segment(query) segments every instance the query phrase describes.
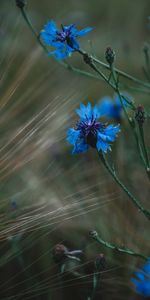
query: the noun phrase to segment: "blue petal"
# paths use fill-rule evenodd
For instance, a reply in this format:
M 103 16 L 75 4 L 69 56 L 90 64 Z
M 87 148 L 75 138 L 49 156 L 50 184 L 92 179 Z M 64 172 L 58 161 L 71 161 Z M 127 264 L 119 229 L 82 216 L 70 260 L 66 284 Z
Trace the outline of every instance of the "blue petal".
M 140 272 L 136 272 L 134 273 L 138 279 L 143 280 L 145 279 L 144 273 Z
M 87 151 L 89 149 L 89 145 L 83 140 L 85 139 L 81 139 L 81 141 L 75 144 L 74 148 L 72 152 L 72 154 L 82 153 Z
M 100 111 L 101 115 L 104 115 L 108 117 L 114 117 L 112 116 L 113 112 L 112 114 L 113 108 L 113 103 L 111 98 L 106 96 L 107 97 L 103 97 L 99 105 L 98 104 L 99 113 Z
M 56 31 L 58 31 L 56 24 L 52 19 L 51 21 L 50 21 L 44 26 L 44 30 L 50 34 L 53 35 L 57 34 L 56 33 Z
M 104 130 L 103 135 L 104 133 L 107 137 L 109 141 L 110 138 L 110 141 L 114 141 L 116 137 L 120 130 L 120 125 L 115 126 L 111 125 L 108 125 Z
M 86 107 L 85 105 L 81 103 L 80 105 L 80 109 L 76 109 L 76 113 L 80 116 L 81 120 L 87 120 L 87 119 L 91 120 L 92 118 L 96 119 L 100 117 L 100 113 L 96 105 L 95 107 L 94 105 L 93 109 L 90 103 L 86 104 L 88 105 Z
M 94 28 L 88 27 L 86 28 L 79 31 L 78 30 L 78 34 L 77 32 L 78 36 L 80 36 L 81 37 L 85 35 L 93 29 Z
M 59 50 L 55 50 L 57 51 L 54 51 L 55 56 L 57 60 L 65 59 L 67 56 L 65 52 Z
M 106 153 L 108 151 L 106 150 L 111 150 L 111 148 L 109 144 L 105 141 L 103 140 L 99 134 L 98 132 L 97 135 L 97 141 L 96 146 L 98 151 L 100 151 L 101 149 L 101 151 Z
M 74 128 L 70 128 L 67 133 L 68 137 L 67 136 L 67 140 L 71 145 L 75 145 L 80 137 L 80 130 L 75 130 Z
M 147 273 L 149 276 L 150 274 L 150 258 L 147 263 L 143 268 L 143 271 Z
M 75 50 L 68 45 L 66 45 L 66 51 L 65 49 L 66 56 L 71 56 L 71 55 L 74 51 Z
M 76 109 L 76 113 L 79 115 L 82 120 L 83 118 L 83 120 L 88 118 L 91 119 L 92 115 L 91 111 L 92 113 L 92 108 L 90 103 L 86 104 L 88 105 L 86 106 L 82 103 L 80 103 L 80 109 Z
M 149 280 L 141 281 L 141 282 L 133 278 L 132 277 L 131 281 L 135 286 L 136 292 L 146 297 L 150 296 L 150 282 Z
M 53 38 L 48 35 L 47 32 L 43 31 L 41 31 L 40 35 L 42 39 L 45 43 L 46 44 L 49 46 L 51 46 L 52 42 L 52 40 Z

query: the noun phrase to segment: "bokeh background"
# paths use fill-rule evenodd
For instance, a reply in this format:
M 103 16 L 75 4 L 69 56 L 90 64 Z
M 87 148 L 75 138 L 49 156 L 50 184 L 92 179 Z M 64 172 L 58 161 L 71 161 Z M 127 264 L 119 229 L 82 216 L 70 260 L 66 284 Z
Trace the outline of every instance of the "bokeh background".
M 81 101 L 96 103 L 105 95 L 113 97 L 113 91 L 104 82 L 97 79 L 88 78 L 66 69 L 51 57 L 46 56 L 27 26 L 14 0 L 0 0 L 0 7 L 0 156 L 0 274 L 1 280 L 0 287 L 1 299 L 18 299 L 55 300 L 86 299 L 92 287 L 94 264 L 95 257 L 99 253 L 104 253 L 106 260 L 106 269 L 101 271 L 99 287 L 94 299 L 142 299 L 142 296 L 136 295 L 130 280 L 134 271 L 143 264 L 143 260 L 115 252 L 103 247 L 92 240 L 89 235 L 89 230 L 96 229 L 104 240 L 134 249 L 135 251 L 149 256 L 150 244 L 149 223 L 119 188 L 115 184 L 100 162 L 92 148 L 88 153 L 74 156 L 71 155 L 71 148 L 66 141 L 66 130 L 75 124 L 77 119 L 74 111 Z M 81 40 L 82 47 L 104 61 L 104 54 L 107 46 L 111 46 L 116 51 L 116 67 L 146 81 L 143 70 L 144 61 L 143 46 L 150 41 L 150 28 L 148 22 L 148 17 L 150 10 L 150 1 L 132 0 L 113 0 L 109 1 L 99 0 L 88 1 L 81 0 L 71 1 L 27 0 L 26 9 L 37 31 L 40 32 L 46 22 L 50 19 L 54 19 L 59 24 L 65 24 L 76 23 L 79 28 L 90 26 L 94 29 L 89 35 Z M 120 176 L 133 193 L 138 196 L 145 207 L 149 208 L 149 185 L 148 180 L 136 149 L 136 143 L 125 119 L 122 117 L 121 126 L 122 130 L 108 157 L 113 161 Z M 55 245 L 61 243 L 70 249 L 81 249 L 84 253 L 79 263 L 66 260 L 67 275 L 60 273 L 60 266 L 54 262 L 52 254 Z M 148 112 L 150 94 L 148 90 L 138 91 L 132 83 L 121 80 L 130 86 L 129 92 L 137 104 L 144 104 Z M 74 54 L 69 60 L 69 63 L 83 70 L 90 71 L 78 55 Z M 148 119 L 144 126 L 147 148 L 149 145 Z

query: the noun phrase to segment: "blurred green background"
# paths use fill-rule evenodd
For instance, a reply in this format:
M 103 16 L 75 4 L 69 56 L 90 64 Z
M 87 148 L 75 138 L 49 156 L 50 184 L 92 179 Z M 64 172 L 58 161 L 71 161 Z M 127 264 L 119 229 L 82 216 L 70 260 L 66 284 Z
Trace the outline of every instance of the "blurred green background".
M 142 265 L 145 261 L 111 251 L 93 242 L 88 233 L 92 229 L 96 229 L 104 240 L 131 248 L 148 256 L 150 247 L 149 223 L 114 183 L 92 150 L 87 153 L 76 156 L 71 156 L 71 148 L 66 141 L 66 130 L 76 122 L 75 110 L 79 105 L 80 101 L 96 103 L 105 95 L 113 97 L 113 91 L 102 81 L 81 76 L 71 71 L 67 70 L 51 57 L 47 57 L 28 28 L 13 0 L 0 0 L 0 9 L 0 110 L 0 208 L 1 220 L 0 249 L 1 299 L 34 299 L 38 300 L 71 299 L 87 299 L 87 294 L 91 288 L 92 282 L 93 262 L 97 253 L 104 253 L 108 267 L 101 275 L 100 286 L 94 299 L 143 299 L 135 294 L 130 279 L 136 268 Z M 150 1 L 132 0 L 117 0 L 69 1 L 27 0 L 26 9 L 38 33 L 49 19 L 53 19 L 59 24 L 65 24 L 76 23 L 79 28 L 90 26 L 94 29 L 89 35 L 81 40 L 82 47 L 88 51 L 93 53 L 103 61 L 106 47 L 110 46 L 116 51 L 116 66 L 121 69 L 133 75 L 146 81 L 143 70 L 144 60 L 143 50 L 144 43 L 150 41 L 150 28 L 148 22 L 148 17 L 150 10 Z M 120 176 L 133 193 L 138 196 L 145 207 L 149 208 L 149 183 L 137 152 L 134 138 L 124 117 L 121 124 L 122 130 L 117 140 L 112 147 L 113 151 L 108 156 L 113 161 Z M 66 261 L 70 276 L 61 277 L 59 266 L 53 261 L 52 250 L 57 243 L 63 243 L 70 249 L 82 249 L 84 253 L 81 267 L 77 267 L 82 278 L 75 278 L 73 266 Z M 149 93 L 129 90 L 136 104 L 144 104 L 149 112 Z M 78 66 L 80 69 L 90 71 L 78 55 L 74 54 L 68 61 L 74 66 Z M 149 147 L 148 119 L 144 126 L 147 146 Z

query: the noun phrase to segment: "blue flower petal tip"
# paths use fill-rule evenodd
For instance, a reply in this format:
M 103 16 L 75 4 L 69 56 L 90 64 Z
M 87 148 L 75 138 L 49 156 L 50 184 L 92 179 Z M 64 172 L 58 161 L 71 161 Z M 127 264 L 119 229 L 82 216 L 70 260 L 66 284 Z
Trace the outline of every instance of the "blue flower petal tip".
M 100 113 L 97 106 L 91 107 L 93 106 L 89 103 L 85 105 L 81 103 L 80 108 L 75 111 L 79 115 L 80 119 L 77 123 L 75 128 L 70 128 L 67 133 L 67 141 L 73 146 L 73 150 L 72 152 L 73 154 L 78 153 L 85 152 L 91 147 L 95 148 L 99 151 L 106 153 L 111 150 L 111 146 L 110 143 L 114 142 L 120 130 L 120 126 L 118 125 L 115 126 L 111 124 L 109 125 L 103 123 L 98 121 L 100 117 Z
M 72 24 L 68 26 L 65 26 L 61 25 L 61 29 L 58 29 L 55 22 L 52 20 L 45 25 L 43 30 L 41 31 L 40 36 L 44 43 L 49 46 L 56 48 L 56 50 L 50 53 L 55 55 L 56 59 L 61 60 L 59 59 L 64 59 L 67 57 L 71 56 L 72 53 L 80 48 L 77 38 L 85 35 L 92 30 L 91 26 L 81 30 L 77 30 L 75 24 Z
M 140 271 L 136 272 L 135 273 L 136 278 L 131 278 L 131 282 L 133 283 L 135 287 L 135 291 L 139 294 L 144 296 L 145 297 L 150 297 L 150 258 L 147 262 L 147 263 Z

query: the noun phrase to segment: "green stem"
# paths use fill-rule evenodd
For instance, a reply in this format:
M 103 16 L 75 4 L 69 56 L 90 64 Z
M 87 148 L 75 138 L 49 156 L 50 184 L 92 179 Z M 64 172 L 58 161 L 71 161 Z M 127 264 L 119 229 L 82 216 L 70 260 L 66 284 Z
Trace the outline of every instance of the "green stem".
M 140 80 L 136 78 L 131 75 L 127 74 L 127 73 L 122 71 L 117 68 L 114 69 L 117 74 L 121 76 L 134 82 L 135 83 L 139 84 L 149 89 L 150 89 L 150 84 L 147 83 L 142 81 L 143 80 Z M 110 66 L 103 62 L 92 56 L 91 55 L 92 60 L 97 63 L 106 68 L 106 69 L 110 69 Z
M 87 300 L 93 300 L 95 296 L 96 291 L 98 286 L 99 279 L 100 275 L 99 277 L 100 273 L 98 272 L 94 272 L 93 275 L 93 284 L 92 291 L 90 296 L 88 296 Z
M 104 246 L 110 249 L 115 250 L 118 252 L 130 255 L 137 257 L 139 257 L 145 260 L 149 259 L 148 258 L 148 256 L 135 252 L 131 249 L 125 247 L 121 247 L 115 244 L 113 244 L 103 240 L 102 238 L 98 236 L 98 233 L 94 231 L 93 234 L 91 232 L 91 237 L 99 243 Z
M 143 68 L 145 75 L 149 82 L 150 80 L 150 67 L 149 52 L 149 47 L 146 45 L 145 45 L 143 50 L 145 57 L 146 70 L 145 68 Z
M 143 149 L 144 156 L 146 161 L 146 169 L 149 176 L 150 179 L 150 164 L 148 155 L 146 147 L 145 142 L 144 136 L 143 125 L 140 125 L 139 123 L 139 129 L 141 141 Z
M 115 170 L 111 168 L 111 167 L 103 154 L 98 152 L 98 154 L 102 162 L 107 170 L 111 175 L 116 182 L 127 195 L 132 201 L 132 202 L 139 210 L 140 211 L 144 214 L 147 219 L 150 220 L 150 211 L 146 210 L 141 204 L 139 200 L 137 200 L 127 188 L 121 181 L 116 174 Z
M 144 156 L 143 153 L 140 143 L 136 130 L 134 121 L 130 119 L 129 115 L 128 114 L 127 110 L 123 102 L 123 100 L 118 85 L 116 77 L 116 74 L 113 65 L 110 66 L 111 70 L 113 79 L 116 86 L 116 91 L 117 93 L 126 117 L 134 135 L 136 141 L 139 154 L 142 161 L 146 170 L 148 178 L 150 179 L 149 163 L 148 158 L 147 152 L 145 146 L 144 139 L 143 128 L 140 129 L 140 133 L 143 146 L 144 152 Z M 125 96 L 124 99 L 126 100 Z

